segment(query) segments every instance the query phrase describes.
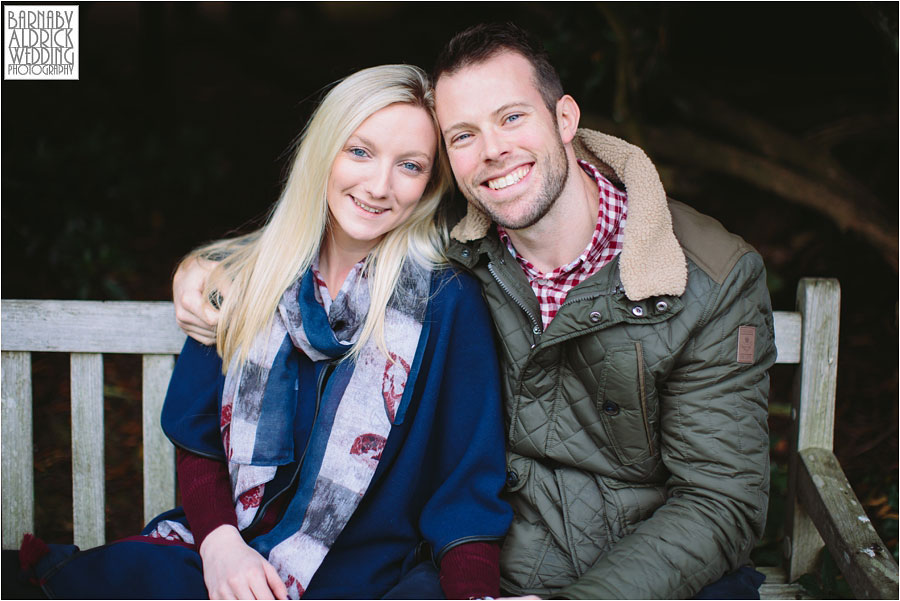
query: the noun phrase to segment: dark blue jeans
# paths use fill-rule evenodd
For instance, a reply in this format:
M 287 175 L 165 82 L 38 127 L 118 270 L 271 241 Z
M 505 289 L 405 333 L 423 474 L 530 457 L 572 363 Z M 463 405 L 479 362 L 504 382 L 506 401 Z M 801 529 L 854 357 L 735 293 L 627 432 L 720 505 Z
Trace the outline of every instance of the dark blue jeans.
M 706 600 L 719 599 L 735 600 L 740 599 L 759 599 L 759 588 L 765 579 L 764 575 L 748 566 L 744 566 L 734 572 L 727 574 L 717 581 L 704 587 L 695 595 L 694 599 L 702 599 Z
M 431 561 L 423 561 L 403 576 L 398 584 L 382 598 L 387 599 L 445 599 L 439 580 L 439 572 Z
M 745 566 L 734 572 L 725 575 L 719 580 L 704 587 L 695 595 L 694 599 L 710 600 L 715 599 L 759 599 L 759 588 L 765 580 L 765 576 L 751 567 Z
M 166 555 L 169 561 L 172 555 L 183 555 L 183 562 L 170 563 L 165 579 L 147 571 L 148 580 L 144 582 L 131 581 L 118 583 L 130 588 L 136 585 L 143 598 L 152 598 L 155 593 L 163 593 L 153 588 L 160 585 L 166 586 L 164 597 L 205 598 L 206 592 L 197 554 L 186 549 L 132 543 L 154 554 Z M 743 567 L 700 590 L 694 599 L 759 599 L 759 589 L 765 578 L 760 572 L 748 567 Z M 383 599 L 445 599 L 439 581 L 439 573 L 431 561 L 424 561 L 408 572 L 394 588 L 385 595 Z M 37 599 L 44 598 L 42 590 L 18 578 L 18 551 L 3 551 L 3 598 Z M 109 559 L 109 553 L 87 554 L 87 564 L 98 563 L 94 568 L 115 581 L 118 571 L 109 571 L 103 562 Z M 80 580 L 89 571 L 80 569 L 59 580 Z M 103 591 L 89 585 L 90 598 L 97 598 Z M 71 582 L 62 583 L 62 590 L 68 590 L 70 598 L 77 598 L 72 593 Z M 107 582 L 103 588 L 115 589 L 114 583 Z M 174 591 L 172 581 L 179 583 L 181 589 Z M 120 598 L 119 594 L 110 590 L 114 598 Z

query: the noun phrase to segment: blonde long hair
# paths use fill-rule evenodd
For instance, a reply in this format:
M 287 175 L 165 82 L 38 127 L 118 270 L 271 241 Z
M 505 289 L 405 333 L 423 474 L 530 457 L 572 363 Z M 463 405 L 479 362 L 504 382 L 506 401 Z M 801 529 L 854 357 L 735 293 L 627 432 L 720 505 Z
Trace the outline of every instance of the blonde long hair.
M 216 346 L 226 369 L 235 357 L 241 362 L 245 361 L 253 341 L 260 332 L 268 329 L 284 291 L 312 265 L 328 227 L 329 216 L 326 198 L 326 191 L 332 163 L 350 135 L 372 114 L 392 104 L 402 103 L 424 108 L 433 120 L 438 141 L 432 173 L 423 195 L 406 221 L 387 233 L 366 258 L 366 268 L 371 301 L 368 314 L 359 337 L 349 352 L 354 357 L 372 336 L 383 353 L 388 356 L 384 335 L 386 305 L 398 282 L 402 266 L 407 259 L 423 265 L 435 266 L 447 262 L 443 252 L 447 242 L 447 227 L 438 214 L 439 203 L 451 184 L 450 173 L 435 115 L 433 90 L 427 75 L 418 67 L 407 65 L 383 65 L 359 71 L 338 82 L 328 93 L 317 108 L 300 137 L 286 184 L 266 223 L 260 230 L 238 238 L 221 240 L 195 250 L 191 255 L 221 261 L 208 280 L 206 294 L 215 293 L 216 282 L 229 281 L 228 296 L 222 300 Z

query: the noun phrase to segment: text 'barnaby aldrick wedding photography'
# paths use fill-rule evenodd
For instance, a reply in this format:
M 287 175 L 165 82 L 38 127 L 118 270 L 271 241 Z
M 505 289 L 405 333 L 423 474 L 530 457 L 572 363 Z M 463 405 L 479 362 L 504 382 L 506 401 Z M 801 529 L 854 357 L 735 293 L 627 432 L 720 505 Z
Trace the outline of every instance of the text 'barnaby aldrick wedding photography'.
M 78 5 L 6 5 L 4 9 L 4 79 L 39 80 L 49 79 L 74 80 L 79 79 L 79 48 Z

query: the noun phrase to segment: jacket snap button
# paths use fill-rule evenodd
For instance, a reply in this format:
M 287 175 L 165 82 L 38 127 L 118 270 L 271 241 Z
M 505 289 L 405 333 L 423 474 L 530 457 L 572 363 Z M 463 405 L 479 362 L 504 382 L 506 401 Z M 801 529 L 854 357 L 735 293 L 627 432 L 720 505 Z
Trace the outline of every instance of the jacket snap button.
M 464 257 L 468 257 L 470 253 L 471 252 L 467 249 L 463 249 L 460 254 Z
M 601 315 L 599 312 L 595 311 L 590 313 L 589 317 L 592 322 L 596 323 L 600 321 L 601 319 Z
M 511 488 L 516 486 L 519 481 L 519 476 L 515 471 L 511 470 L 507 472 L 506 479 L 506 483 L 507 487 Z
M 668 303 L 664 301 L 661 300 L 656 303 L 656 310 L 661 313 L 666 311 L 668 308 Z
M 536 334 L 536 335 L 541 333 L 541 331 L 540 327 L 535 325 L 533 328 L 533 333 Z
M 643 308 L 641 306 L 635 305 L 637 306 L 633 306 L 631 310 L 632 314 L 636 317 L 642 317 L 644 314 Z
M 605 401 L 602 406 L 603 411 L 608 415 L 614 416 L 618 414 L 620 409 L 618 404 L 612 401 Z

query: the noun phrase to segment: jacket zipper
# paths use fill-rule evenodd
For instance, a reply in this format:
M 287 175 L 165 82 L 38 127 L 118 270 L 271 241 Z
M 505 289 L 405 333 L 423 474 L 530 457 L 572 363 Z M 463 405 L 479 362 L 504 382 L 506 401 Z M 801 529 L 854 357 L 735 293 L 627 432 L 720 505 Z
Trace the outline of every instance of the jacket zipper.
M 497 274 L 493 265 L 493 262 L 489 262 L 487 267 L 492 276 L 501 288 L 521 309 L 529 318 L 533 325 L 533 334 L 540 335 L 543 331 L 542 324 L 536 319 L 523 300 L 516 296 L 501 278 Z
M 581 296 L 579 296 L 572 298 L 567 298 L 564 302 L 562 306 L 568 305 L 587 300 L 593 300 L 599 297 L 605 295 L 602 293 L 595 293 Z M 624 292 L 624 287 L 617 285 L 612 292 L 612 295 L 616 295 Z
M 654 455 L 654 449 L 652 436 L 649 422 L 648 407 L 646 395 L 643 354 L 641 341 L 634 341 L 637 360 L 637 366 L 639 378 L 639 393 L 643 423 L 648 442 L 648 445 L 651 456 Z
M 318 376 L 317 385 L 316 403 L 313 422 L 307 442 L 296 468 L 287 486 L 277 493 L 264 505 L 259 509 L 251 523 L 245 530 L 250 531 L 253 527 L 257 525 L 273 502 L 281 496 L 286 491 L 290 489 L 298 477 L 310 444 L 320 408 L 322 395 L 325 383 L 333 370 L 338 360 L 332 360 L 327 363 Z

